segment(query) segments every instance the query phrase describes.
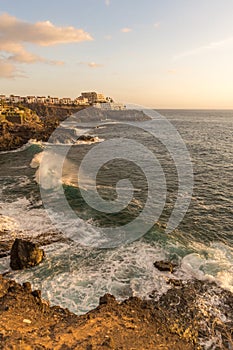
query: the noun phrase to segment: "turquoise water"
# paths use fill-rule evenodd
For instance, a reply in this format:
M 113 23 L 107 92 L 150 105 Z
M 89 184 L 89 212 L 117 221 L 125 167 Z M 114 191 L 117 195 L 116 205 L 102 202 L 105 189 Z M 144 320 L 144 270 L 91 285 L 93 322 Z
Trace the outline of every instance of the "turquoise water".
M 88 206 L 80 192 L 77 181 L 77 171 L 84 156 L 95 144 L 81 144 L 70 147 L 63 173 L 64 191 L 68 202 L 77 217 L 74 221 L 68 219 L 62 207 L 58 211 L 59 221 L 72 238 L 75 234 L 79 238 L 73 242 L 65 234 L 63 242 L 45 245 L 46 259 L 41 266 L 26 271 L 9 274 L 21 282 L 29 280 L 35 288 L 43 289 L 43 295 L 53 303 L 66 307 L 77 313 L 82 313 L 89 310 L 98 304 L 98 298 L 106 292 L 114 293 L 119 300 L 132 295 L 148 297 L 152 290 L 157 290 L 158 296 L 169 288 L 166 282 L 170 275 L 158 271 L 152 266 L 155 260 L 171 259 L 180 265 L 175 276 L 182 279 L 197 278 L 214 280 L 224 288 L 233 290 L 233 223 L 233 192 L 232 188 L 233 166 L 233 111 L 160 111 L 180 133 L 190 153 L 194 172 L 194 189 L 190 206 L 178 228 L 169 234 L 164 231 L 175 203 L 178 189 L 177 169 L 171 156 L 164 145 L 135 127 L 113 124 L 96 129 L 91 129 L 91 133 L 103 140 L 107 140 L 118 136 L 136 140 L 155 153 L 160 162 L 166 177 L 167 194 L 165 207 L 157 223 L 139 239 L 130 243 L 107 249 L 92 246 L 89 242 L 102 240 L 101 227 L 120 227 L 135 219 L 143 209 L 148 195 L 148 186 L 143 171 L 137 166 L 122 159 L 105 163 L 97 180 L 99 194 L 104 198 L 110 200 L 116 199 L 116 184 L 118 180 L 128 178 L 134 186 L 134 196 L 128 207 L 118 214 L 104 214 Z M 2 240 L 7 239 L 11 236 L 34 237 L 45 235 L 48 240 L 57 234 L 58 229 L 54 226 L 42 204 L 40 190 L 35 176 L 37 169 L 31 166 L 32 160 L 43 150 L 45 145 L 33 143 L 17 152 L 0 153 L 1 217 L 0 225 L 6 230 Z M 58 194 L 51 189 L 47 191 L 47 200 L 51 207 L 58 201 Z M 0 272 L 8 269 L 9 259 L 4 257 L 0 262 Z M 91 193 L 93 185 L 87 181 L 85 190 Z

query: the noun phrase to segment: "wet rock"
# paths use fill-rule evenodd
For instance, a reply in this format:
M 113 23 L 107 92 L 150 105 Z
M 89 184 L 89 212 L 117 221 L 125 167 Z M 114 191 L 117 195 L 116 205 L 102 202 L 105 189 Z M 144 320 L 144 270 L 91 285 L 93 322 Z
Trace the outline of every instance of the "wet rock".
M 170 272 L 172 273 L 177 266 L 174 264 L 168 261 L 157 261 L 154 263 L 154 267 L 158 269 L 159 271 L 166 272 Z
M 35 298 L 41 299 L 42 294 L 40 290 L 36 290 L 31 293 Z
M 90 135 L 82 135 L 78 137 L 78 141 L 93 142 L 95 142 L 95 137 Z
M 108 304 L 116 303 L 116 300 L 114 296 L 110 294 L 106 294 L 102 297 L 100 297 L 99 304 L 99 305 L 103 305 Z
M 31 293 L 32 291 L 32 290 L 30 282 L 25 282 L 24 284 L 23 282 L 23 287 L 25 291 L 26 292 L 27 292 Z
M 41 249 L 35 244 L 31 242 L 20 239 L 16 239 L 13 244 L 10 255 L 10 267 L 14 270 L 19 270 L 32 267 L 37 265 L 42 262 L 43 259 L 45 255 L 44 256 L 44 251 Z
M 169 284 L 171 284 L 176 287 L 182 287 L 183 285 L 183 281 L 181 280 L 174 279 L 170 279 L 166 282 Z

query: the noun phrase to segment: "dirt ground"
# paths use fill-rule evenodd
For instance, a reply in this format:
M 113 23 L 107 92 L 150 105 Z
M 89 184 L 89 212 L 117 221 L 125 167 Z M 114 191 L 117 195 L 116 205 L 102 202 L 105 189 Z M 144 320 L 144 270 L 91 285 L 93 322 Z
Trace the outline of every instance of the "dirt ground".
M 197 298 L 207 292 L 207 287 L 199 281 L 189 283 L 184 286 L 181 282 L 174 286 L 158 301 L 153 300 L 153 294 L 150 301 L 143 301 L 137 298 L 131 298 L 121 303 L 117 302 L 113 296 L 107 294 L 100 299 L 100 306 L 85 315 L 79 316 L 59 307 L 50 307 L 48 302 L 41 299 L 40 291 L 32 292 L 30 284 L 26 283 L 22 286 L 13 281 L 0 277 L 0 349 L 24 350 L 29 349 L 65 349 L 91 350 L 100 349 L 133 350 L 160 349 L 167 350 L 180 349 L 186 350 L 203 348 L 197 343 L 200 336 L 207 338 L 215 334 L 208 333 L 210 327 L 214 328 L 212 313 L 204 315 L 204 311 L 198 305 Z M 224 333 L 221 349 L 231 349 L 232 341 L 231 334 L 232 324 L 220 325 L 215 321 L 216 331 Z M 223 298 L 232 307 L 233 298 L 229 292 Z M 207 327 L 203 326 L 205 322 Z

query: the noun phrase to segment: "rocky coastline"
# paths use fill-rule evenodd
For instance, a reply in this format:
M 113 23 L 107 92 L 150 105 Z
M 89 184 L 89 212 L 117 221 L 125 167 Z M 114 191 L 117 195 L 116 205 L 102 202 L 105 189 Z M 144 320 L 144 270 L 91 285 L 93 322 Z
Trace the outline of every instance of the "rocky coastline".
M 232 310 L 233 296 L 230 292 L 222 291 L 215 284 L 202 282 L 196 280 L 185 283 L 180 281 L 158 300 L 154 300 L 152 295 L 150 300 L 142 300 L 136 297 L 132 297 L 120 303 L 110 294 L 104 295 L 100 300 L 97 308 L 82 316 L 78 316 L 58 306 L 50 306 L 48 301 L 42 300 L 40 290 L 32 291 L 30 283 L 26 282 L 21 285 L 0 275 L 0 349 L 75 349 L 85 350 L 96 349 L 140 350 L 153 349 L 232 349 L 232 329 L 233 325 Z M 209 309 L 207 297 L 212 290 L 217 291 L 223 302 L 230 306 L 227 315 L 228 321 L 224 322 Z M 207 347 L 203 344 L 213 345 L 212 347 Z M 213 341 L 219 342 L 214 346 Z
M 145 300 L 133 296 L 122 302 L 117 301 L 113 295 L 107 294 L 100 298 L 98 307 L 84 315 L 79 316 L 59 306 L 50 306 L 49 301 L 42 299 L 40 290 L 33 291 L 30 283 L 25 280 L 22 286 L 9 278 L 10 267 L 14 269 L 29 269 L 39 263 L 43 263 L 44 253 L 40 246 L 48 244 L 41 237 L 40 244 L 30 243 L 17 238 L 7 246 L 0 244 L 2 252 L 10 256 L 9 270 L 0 276 L 0 349 L 78 349 L 83 350 L 106 349 L 122 350 L 179 349 L 183 350 L 196 349 L 233 349 L 233 293 L 223 289 L 213 282 L 201 281 L 196 279 L 184 280 L 178 279 L 176 272 L 180 267 L 169 261 L 155 261 L 153 265 L 160 273 L 165 274 L 169 290 L 158 298 L 158 290 L 152 290 Z
M 233 349 L 233 294 L 229 291 L 224 290 L 214 283 L 192 279 L 188 280 L 179 280 L 174 273 L 178 267 L 169 262 L 156 261 L 153 267 L 167 275 L 167 282 L 170 288 L 167 293 L 158 298 L 157 290 L 152 290 L 146 301 L 134 296 L 122 302 L 117 301 L 113 295 L 107 294 L 100 298 L 98 307 L 84 315 L 80 316 L 74 314 L 67 309 L 57 306 L 50 306 L 48 301 L 41 298 L 41 292 L 37 290 L 33 291 L 30 283 L 26 281 L 21 285 L 8 278 L 8 274 L 0 275 L 0 349 L 76 349 L 80 350 L 111 349 L 119 350 L 180 349 L 184 350 L 195 349 Z M 53 131 L 62 119 L 67 116 L 67 109 L 60 113 L 57 119 L 57 110 L 53 109 L 48 119 L 48 110 L 43 111 L 35 110 L 40 116 L 40 122 L 17 125 L 6 123 L 0 128 L 0 151 L 6 151 L 20 147 L 32 139 L 47 141 Z M 3 239 L 8 231 L 0 232 L 0 259 L 9 256 L 13 243 L 13 238 Z M 36 240 L 39 246 L 65 240 L 59 233 L 53 232 L 49 238 L 45 235 L 37 236 Z M 42 262 L 43 258 L 42 252 L 39 257 Z M 36 247 L 32 241 L 33 250 Z
M 31 139 L 38 141 L 46 142 L 60 122 L 69 116 L 83 109 L 83 107 L 68 107 L 46 106 L 41 105 L 37 104 L 23 106 L 28 109 L 29 106 L 34 115 L 38 115 L 38 120 L 29 120 L 25 123 L 21 124 L 12 123 L 8 122 L 0 122 L 0 151 L 7 151 L 14 150 L 21 147 L 27 143 Z
M 46 142 L 58 125 L 68 117 L 74 115 L 82 110 L 83 112 L 78 115 L 76 115 L 74 120 L 81 123 L 86 121 L 93 122 L 101 122 L 105 120 L 122 122 L 123 121 L 147 121 L 151 118 L 141 111 L 133 110 L 116 111 L 112 110 L 103 110 L 92 107 L 88 108 L 80 106 L 76 107 L 45 105 L 36 103 L 34 104 L 24 104 L 19 108 L 24 108 L 32 113 L 33 118 L 28 118 L 26 122 L 19 124 L 0 120 L 0 152 L 14 150 L 23 146 L 31 139 L 38 141 Z
M 7 278 L 9 271 L 0 276 L 0 349 L 78 349 L 82 350 L 107 349 L 123 350 L 174 349 L 188 350 L 193 349 L 232 349 L 233 343 L 233 293 L 222 289 L 215 283 L 193 279 L 184 281 L 171 277 L 177 267 L 169 261 L 156 261 L 153 266 L 163 273 L 167 273 L 167 282 L 170 288 L 166 293 L 159 297 L 156 290 L 152 291 L 148 298 L 144 300 L 133 296 L 122 302 L 117 301 L 113 295 L 107 294 L 100 298 L 98 307 L 84 315 L 79 316 L 59 306 L 50 306 L 49 301 L 41 299 L 41 290 L 32 290 L 31 284 L 26 281 L 21 285 L 12 280 Z M 12 269 L 26 269 L 42 262 L 45 253 L 37 245 L 17 238 L 12 247 L 10 265 Z

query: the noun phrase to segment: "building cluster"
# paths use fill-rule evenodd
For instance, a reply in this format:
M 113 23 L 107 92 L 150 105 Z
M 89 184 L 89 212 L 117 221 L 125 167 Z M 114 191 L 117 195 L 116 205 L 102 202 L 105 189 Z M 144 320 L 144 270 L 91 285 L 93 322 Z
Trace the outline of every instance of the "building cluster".
M 84 98 L 85 97 L 80 96 L 74 99 L 73 99 L 66 97 L 62 98 L 47 96 L 49 97 L 41 96 L 26 96 L 24 97 L 16 95 L 12 95 L 8 96 L 4 95 L 0 95 L 0 100 L 1 100 L 7 103 L 14 104 L 25 103 L 30 104 L 39 103 L 37 104 L 54 105 L 87 105 L 85 106 L 89 105 L 88 99 Z
M 106 97 L 102 94 L 94 92 L 83 92 L 80 96 L 74 99 L 68 98 L 70 97 L 65 97 L 61 98 L 48 96 L 49 97 L 41 96 L 26 96 L 24 97 L 16 95 L 12 95 L 8 96 L 4 95 L 0 95 L 0 101 L 11 104 L 21 104 L 19 103 L 33 104 L 37 103 L 38 104 L 50 105 L 85 106 L 94 106 L 94 107 L 106 110 L 121 110 L 126 109 L 124 105 L 120 103 L 115 103 L 112 98 Z

